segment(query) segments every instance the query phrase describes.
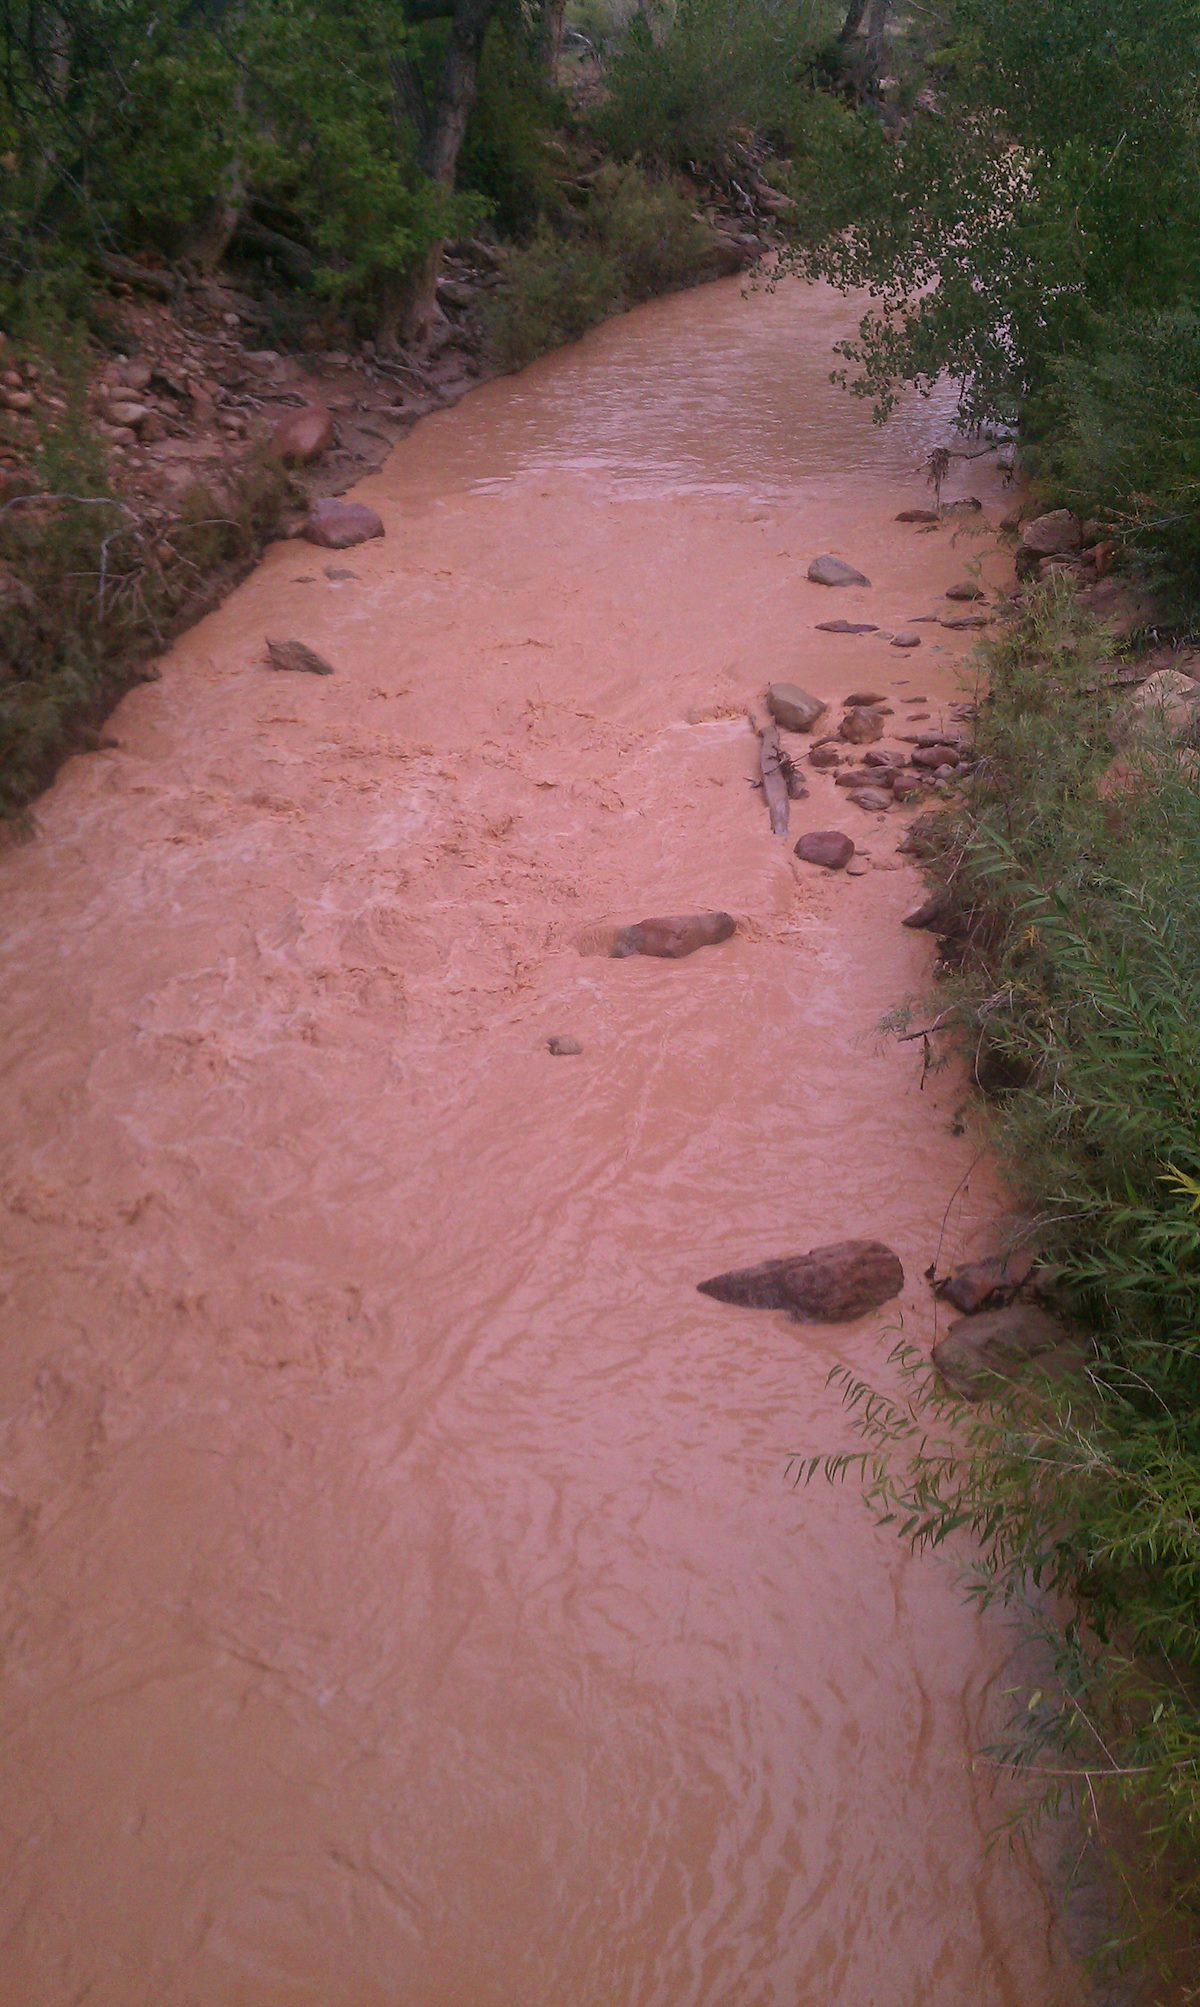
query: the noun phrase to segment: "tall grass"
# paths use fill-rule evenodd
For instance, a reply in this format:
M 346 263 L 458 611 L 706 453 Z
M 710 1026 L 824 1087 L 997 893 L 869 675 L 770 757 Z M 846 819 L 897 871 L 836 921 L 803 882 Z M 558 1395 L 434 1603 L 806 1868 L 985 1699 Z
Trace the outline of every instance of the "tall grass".
M 992 1084 L 993 1132 L 1020 1198 L 1036 1217 L 1052 1293 L 1089 1339 L 1089 1366 L 1067 1389 L 1023 1388 L 984 1408 L 964 1412 L 910 1349 L 902 1352 L 903 1393 L 886 1396 L 844 1373 L 840 1383 L 866 1447 L 825 1465 L 832 1476 L 858 1472 L 872 1507 L 916 1545 L 937 1545 L 964 1527 L 978 1540 L 982 1560 L 972 1588 L 986 1600 L 1016 1603 L 1048 1590 L 1056 1679 L 1026 1700 L 1000 1760 L 1029 1771 L 1043 1800 L 1074 1792 L 1103 1831 L 1117 1805 L 1137 1815 L 1142 1860 L 1165 1875 L 1172 1899 L 1200 1925 L 1200 792 L 1174 749 L 1150 738 L 1140 753 L 1140 786 L 1114 804 L 1096 791 L 1112 753 L 1116 708 L 1124 699 L 1099 637 L 1063 586 L 1035 593 L 1019 622 L 984 650 L 987 687 L 976 738 L 982 761 L 961 808 L 940 818 L 928 839 L 931 873 L 950 898 L 944 925 L 956 949 L 937 1015 L 958 1030 L 978 1075 Z

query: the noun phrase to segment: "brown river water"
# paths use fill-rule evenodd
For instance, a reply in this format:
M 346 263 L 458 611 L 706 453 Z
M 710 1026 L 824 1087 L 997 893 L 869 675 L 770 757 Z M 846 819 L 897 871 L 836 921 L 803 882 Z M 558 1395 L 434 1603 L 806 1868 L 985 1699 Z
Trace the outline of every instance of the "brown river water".
M 912 405 L 886 430 L 827 381 L 846 303 L 794 285 L 746 299 L 733 281 L 650 306 L 422 424 L 359 492 L 385 516 L 387 538 L 339 556 L 285 543 L 119 707 L 110 748 L 70 763 L 39 807 L 38 840 L 1 855 L 2 1575 L 0 2002 L 9 2007 L 1073 2007 L 1083 1996 L 1038 1869 L 988 1836 L 1006 1806 L 973 1753 L 1003 1719 L 1014 1633 L 960 1600 L 954 1556 L 914 1557 L 869 1518 L 853 1486 L 792 1488 L 787 1455 L 851 1441 L 828 1371 L 837 1360 L 884 1381 L 896 1329 L 930 1340 L 929 1261 L 977 1246 L 998 1190 L 955 1120 L 963 1083 L 878 1034 L 880 1016 L 927 980 L 932 943 L 897 924 L 921 895 L 899 815 L 867 816 L 817 773 L 792 828 L 844 827 L 872 856 L 867 875 L 826 877 L 769 835 L 744 708 L 774 676 L 837 699 L 865 683 L 942 719 L 972 637 L 925 625 L 917 651 L 813 631 L 831 616 L 907 625 L 976 561 L 1004 576 L 977 519 L 921 535 L 893 517 L 928 500 L 919 462 L 951 433 L 947 399 Z M 900 1252 L 909 1283 L 898 1305 L 853 1327 L 802 1327 L 695 1293 L 715 1270 L 867 1234 Z M 715 906 L 738 915 L 737 936 L 678 964 L 603 956 L 604 929 L 641 916 Z M 336 663 L 330 679 L 272 673 L 263 637 L 302 638 Z M 829 591 L 806 582 L 808 559 L 829 549 L 865 568 L 872 590 Z M 1005 507 L 998 474 L 977 462 L 950 487 Z M 578 1038 L 581 1057 L 550 1057 L 552 1034 Z

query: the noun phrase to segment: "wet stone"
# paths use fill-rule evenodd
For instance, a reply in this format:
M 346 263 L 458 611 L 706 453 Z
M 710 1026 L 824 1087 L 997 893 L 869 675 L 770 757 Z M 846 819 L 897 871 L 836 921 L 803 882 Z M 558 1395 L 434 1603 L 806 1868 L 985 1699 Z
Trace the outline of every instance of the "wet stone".
M 897 1295 L 904 1286 L 904 1270 L 898 1257 L 886 1244 L 871 1240 L 852 1240 L 816 1248 L 803 1255 L 792 1256 L 721 1274 L 698 1285 L 700 1291 L 721 1301 L 745 1307 L 787 1311 L 796 1322 L 837 1323 L 855 1321 Z
M 848 799 L 863 809 L 872 812 L 886 810 L 891 806 L 891 795 L 879 787 L 864 787 L 850 792 Z
M 621 958 L 637 955 L 667 959 L 683 958 L 703 947 L 723 942 L 736 932 L 736 920 L 725 911 L 699 914 L 651 918 L 620 929 L 611 950 L 612 957 Z
M 883 736 L 884 719 L 878 710 L 865 707 L 855 707 L 847 710 L 839 726 L 839 735 L 845 741 L 852 744 L 867 744 L 878 740 Z
M 770 685 L 767 692 L 767 705 L 776 722 L 785 729 L 800 732 L 810 732 L 829 707 L 825 702 L 793 683 L 781 682 Z
M 304 643 L 293 639 L 279 639 L 267 638 L 266 646 L 271 667 L 278 671 L 306 673 L 325 676 L 334 674 L 333 666 L 323 657 Z
M 384 525 L 376 511 L 361 503 L 349 503 L 325 497 L 314 504 L 302 532 L 307 541 L 330 549 L 344 549 L 385 535 Z
M 842 619 L 815 623 L 817 632 L 853 635 L 860 635 L 878 632 L 878 627 L 872 623 L 857 623 Z
M 936 1293 L 966 1315 L 976 1313 L 989 1303 L 997 1307 L 1006 1304 L 1028 1279 L 1035 1265 L 1035 1256 L 1030 1249 L 1019 1249 L 1005 1256 L 993 1256 L 962 1265 L 937 1286 Z
M 886 703 L 886 694 L 867 692 L 855 692 L 845 697 L 843 702 L 846 709 L 878 706 Z
M 1056 1374 L 1079 1357 L 1079 1348 L 1073 1344 L 1065 1327 L 1047 1312 L 1032 1304 L 1013 1304 L 1007 1307 L 956 1320 L 933 1349 L 934 1364 L 952 1389 L 970 1401 L 1003 1393 L 1006 1383 L 1032 1362 Z
M 574 1038 L 567 1035 L 554 1035 L 547 1042 L 547 1051 L 554 1056 L 578 1056 L 582 1054 L 583 1046 Z
M 840 831 L 815 831 L 804 834 L 795 845 L 795 855 L 804 861 L 818 865 L 828 870 L 840 870 L 846 867 L 855 854 L 855 844 L 849 836 Z
M 907 650 L 921 646 L 921 637 L 913 632 L 905 630 L 897 633 L 893 636 L 891 644 L 895 648 Z
M 813 559 L 808 567 L 807 576 L 810 581 L 831 587 L 854 586 L 869 586 L 870 580 L 852 565 L 840 558 L 829 554 L 823 554 Z

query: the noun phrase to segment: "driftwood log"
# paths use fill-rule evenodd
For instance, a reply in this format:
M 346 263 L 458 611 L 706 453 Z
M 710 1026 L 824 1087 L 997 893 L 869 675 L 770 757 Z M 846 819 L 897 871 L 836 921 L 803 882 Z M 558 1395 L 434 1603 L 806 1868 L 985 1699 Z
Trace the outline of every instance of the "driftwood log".
M 767 717 L 752 708 L 749 714 L 751 725 L 760 738 L 760 764 L 762 787 L 769 811 L 772 834 L 786 837 L 789 827 L 790 801 L 788 784 L 784 768 L 777 726 Z

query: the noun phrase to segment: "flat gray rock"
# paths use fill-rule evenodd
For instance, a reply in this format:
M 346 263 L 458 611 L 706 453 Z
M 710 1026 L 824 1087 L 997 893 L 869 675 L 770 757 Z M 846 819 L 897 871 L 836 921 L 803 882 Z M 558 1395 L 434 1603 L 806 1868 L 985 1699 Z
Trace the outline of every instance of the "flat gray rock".
M 810 732 L 829 707 L 826 703 L 793 683 L 781 682 L 770 685 L 767 692 L 767 705 L 776 722 L 785 729 L 800 732 Z
M 846 586 L 870 586 L 870 580 L 847 561 L 830 554 L 825 554 L 817 557 L 809 564 L 807 575 L 810 581 L 831 587 Z

